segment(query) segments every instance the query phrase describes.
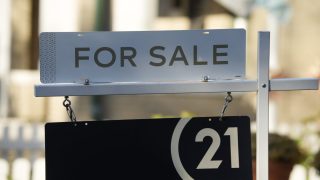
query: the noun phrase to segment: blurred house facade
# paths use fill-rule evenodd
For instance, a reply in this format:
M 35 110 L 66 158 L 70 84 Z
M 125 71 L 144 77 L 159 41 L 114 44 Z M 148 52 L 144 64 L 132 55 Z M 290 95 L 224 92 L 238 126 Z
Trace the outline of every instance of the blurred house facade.
M 33 85 L 39 82 L 38 41 L 38 33 L 48 31 L 94 31 L 108 30 L 119 31 L 142 30 L 177 30 L 227 28 L 243 28 L 247 30 L 247 79 L 256 79 L 257 31 L 271 31 L 271 74 L 272 78 L 291 77 L 320 77 L 320 53 L 318 43 L 320 39 L 320 1 L 316 0 L 303 1 L 293 0 L 137 0 L 97 0 L 93 1 L 81 0 L 0 0 L 0 104 L 1 122 L 10 120 L 28 122 L 37 122 L 60 121 L 68 120 L 65 109 L 62 105 L 63 97 L 34 98 Z M 218 116 L 222 107 L 225 94 L 220 94 L 160 95 L 118 96 L 86 97 L 72 97 L 72 103 L 78 119 L 85 120 L 99 119 L 148 118 L 155 114 L 179 116 L 181 112 L 187 111 L 198 116 Z M 316 151 L 320 147 L 319 138 L 314 134 L 320 130 L 320 91 L 301 91 L 299 92 L 272 92 L 270 99 L 270 130 L 290 135 L 297 138 L 306 137 L 305 141 L 313 145 L 312 151 Z M 233 93 L 235 98 L 227 111 L 227 115 L 249 115 L 255 122 L 255 93 Z M 309 132 L 311 136 L 302 136 Z M 304 132 L 307 124 L 308 132 Z
M 177 30 L 223 28 L 245 28 L 247 32 L 247 78 L 256 78 L 256 64 L 257 32 L 261 30 L 271 31 L 271 76 L 276 77 L 319 77 L 320 65 L 320 53 L 317 46 L 318 38 L 317 33 L 320 32 L 320 24 L 317 19 L 320 15 L 316 7 L 320 7 L 320 3 L 316 0 L 306 2 L 294 1 L 273 1 L 253 0 L 223 1 L 203 0 L 199 1 L 191 0 L 146 0 L 128 1 L 124 0 L 110 1 L 97 0 L 88 2 L 84 0 L 71 0 L 67 2 L 60 0 L 55 1 L 43 0 L 28 1 L 16 0 L 1 0 L 2 4 L 1 59 L 1 117 L 17 117 L 29 121 L 50 121 L 66 119 L 64 109 L 60 106 L 62 98 L 33 98 L 33 85 L 39 82 L 38 63 L 38 33 L 46 31 L 64 31 L 127 30 Z M 277 123 L 290 121 L 295 122 L 316 115 L 319 111 L 319 92 L 301 92 L 285 93 L 273 92 L 271 98 L 271 105 L 275 104 L 276 108 L 270 108 L 276 111 L 271 117 L 270 128 L 276 127 Z M 149 117 L 152 113 L 161 113 L 162 104 L 156 103 L 158 107 L 152 111 L 142 107 L 130 110 L 130 106 L 124 110 L 116 106 L 125 106 L 127 97 L 123 96 L 113 96 L 101 101 L 92 101 L 90 97 L 74 98 L 74 105 L 81 104 L 76 110 L 82 119 L 103 118 L 130 118 L 134 113 L 138 117 Z M 204 102 L 199 110 L 191 106 L 182 108 L 200 115 L 213 115 L 217 112 L 215 104 L 220 104 L 223 95 L 205 95 L 214 103 Z M 168 96 L 167 103 L 172 104 L 171 111 L 166 112 L 162 111 L 165 114 L 177 115 L 182 109 L 173 107 L 179 107 L 175 98 L 189 99 L 183 96 Z M 248 109 L 248 113 L 254 118 L 255 104 L 254 95 L 241 95 L 251 105 L 242 107 Z M 142 102 L 131 106 L 139 107 L 151 98 L 135 97 L 127 102 Z M 310 99 L 305 103 L 301 104 L 301 99 Z M 92 103 L 97 102 L 98 106 L 91 108 Z M 241 107 L 235 100 L 234 107 Z M 191 105 L 193 101 L 182 103 Z M 160 96 L 161 101 L 167 98 Z M 100 116 L 94 116 L 97 111 Z
M 138 0 L 134 1 L 118 0 L 110 1 L 98 0 L 89 2 L 84 0 L 56 1 L 44 0 L 40 1 L 22 0 L 2 0 L 2 10 L 1 53 L 1 113 L 2 117 L 17 117 L 27 121 L 57 121 L 66 119 L 64 109 L 61 105 L 62 98 L 34 98 L 33 93 L 33 85 L 39 82 L 38 64 L 38 32 L 53 31 L 85 31 L 108 30 L 118 31 L 141 30 L 175 30 L 198 29 L 227 28 L 243 28 L 247 30 L 247 78 L 256 78 L 256 64 L 257 32 L 263 30 L 271 31 L 271 77 L 319 77 L 320 72 L 320 53 L 317 46 L 318 38 L 317 33 L 320 32 L 320 23 L 316 20 L 320 15 L 316 7 L 320 7 L 320 3 L 316 0 L 305 2 L 295 1 L 277 0 L 240 0 L 236 1 L 208 0 Z M 188 101 L 190 95 L 164 96 L 157 98 L 117 96 L 92 99 L 88 97 L 73 98 L 74 104 L 78 115 L 81 119 L 106 118 L 146 118 L 155 113 L 178 115 L 180 111 L 185 110 L 190 111 L 198 115 L 216 115 L 223 100 L 223 94 L 215 95 L 199 95 L 199 99 L 212 99 L 212 103 L 195 99 Z M 270 129 L 275 131 L 278 123 L 299 122 L 304 119 L 316 115 L 319 111 L 319 92 L 302 92 L 289 93 L 273 92 L 271 98 L 271 111 Z M 255 104 L 254 94 L 237 95 L 246 102 L 234 101 L 229 114 L 240 113 L 249 114 L 254 120 Z M 142 106 L 148 104 L 155 104 L 152 109 Z M 171 106 L 170 111 L 163 111 L 163 107 Z M 184 100 L 181 105 L 176 103 L 180 98 Z M 301 104 L 301 99 L 310 99 L 305 103 Z M 193 107 L 192 105 L 195 101 L 201 106 Z M 238 107 L 243 107 L 240 111 Z

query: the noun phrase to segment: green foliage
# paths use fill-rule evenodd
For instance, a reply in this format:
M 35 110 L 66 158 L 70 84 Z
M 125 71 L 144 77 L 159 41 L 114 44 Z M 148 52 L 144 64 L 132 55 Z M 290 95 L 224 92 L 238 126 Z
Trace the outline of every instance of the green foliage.
M 300 163 L 304 161 L 305 156 L 304 154 L 299 147 L 297 142 L 286 136 L 281 135 L 272 133 L 270 133 L 269 136 L 269 160 L 294 164 Z M 256 134 L 252 134 L 251 137 L 252 151 L 253 159 L 257 158 L 256 157 Z
M 182 111 L 178 117 L 184 118 L 188 118 L 195 117 L 195 114 L 187 111 Z M 174 118 L 177 116 L 166 115 L 158 114 L 154 114 L 150 117 L 152 118 L 156 118 L 154 119 L 161 118 Z

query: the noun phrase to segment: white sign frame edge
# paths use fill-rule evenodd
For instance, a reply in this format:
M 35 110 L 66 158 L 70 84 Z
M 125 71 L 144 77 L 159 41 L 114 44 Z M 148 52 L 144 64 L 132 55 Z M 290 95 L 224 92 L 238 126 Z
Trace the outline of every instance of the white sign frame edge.
M 104 83 L 84 85 L 83 84 L 67 83 L 39 84 L 35 86 L 35 96 L 38 97 L 67 96 L 79 96 L 102 95 L 127 95 L 150 94 L 169 94 L 192 93 L 208 93 L 231 92 L 258 92 L 257 80 L 221 80 L 219 81 L 213 81 L 203 82 L 199 81 L 177 82 L 151 82 L 129 83 Z M 318 90 L 319 79 L 315 78 L 287 78 L 285 79 L 273 79 L 269 80 L 269 85 L 270 91 L 306 90 Z

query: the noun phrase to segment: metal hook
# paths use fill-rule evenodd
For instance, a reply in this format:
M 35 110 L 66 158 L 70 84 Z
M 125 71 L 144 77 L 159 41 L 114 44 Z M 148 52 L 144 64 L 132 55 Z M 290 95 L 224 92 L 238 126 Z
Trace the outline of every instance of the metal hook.
M 232 102 L 233 98 L 231 94 L 231 92 L 227 92 L 227 96 L 225 98 L 225 102 L 222 110 L 220 116 L 219 120 L 222 121 L 224 114 L 227 108 L 229 103 Z
M 68 98 L 70 97 L 66 96 L 65 95 L 65 100 L 63 102 L 63 106 L 67 108 L 67 107 L 71 106 L 71 102 Z
M 76 117 L 74 112 L 71 106 L 71 102 L 68 98 L 70 97 L 66 96 L 65 95 L 65 100 L 63 101 L 63 105 L 66 109 L 68 115 L 71 121 L 72 122 L 76 122 Z

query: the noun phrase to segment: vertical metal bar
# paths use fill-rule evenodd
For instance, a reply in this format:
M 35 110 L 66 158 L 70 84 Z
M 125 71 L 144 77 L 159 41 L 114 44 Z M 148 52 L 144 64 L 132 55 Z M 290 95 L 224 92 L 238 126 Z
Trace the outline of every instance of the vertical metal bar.
M 257 143 L 256 141 L 257 147 L 257 155 L 256 153 L 257 161 L 257 180 L 269 180 L 268 173 L 268 155 L 269 157 L 268 148 L 268 142 L 269 120 L 269 64 L 270 42 L 270 32 L 258 32 L 258 70 L 257 77 L 258 75 L 257 108 Z

